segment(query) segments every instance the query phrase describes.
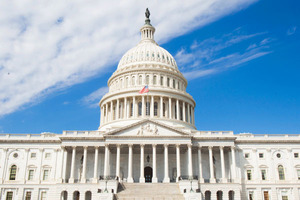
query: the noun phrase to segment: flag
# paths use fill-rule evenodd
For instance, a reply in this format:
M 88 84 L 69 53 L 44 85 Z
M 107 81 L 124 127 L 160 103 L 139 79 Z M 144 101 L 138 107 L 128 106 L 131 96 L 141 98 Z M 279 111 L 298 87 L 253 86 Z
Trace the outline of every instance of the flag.
M 147 84 L 144 88 L 139 91 L 139 94 L 148 93 L 149 91 L 148 85 Z

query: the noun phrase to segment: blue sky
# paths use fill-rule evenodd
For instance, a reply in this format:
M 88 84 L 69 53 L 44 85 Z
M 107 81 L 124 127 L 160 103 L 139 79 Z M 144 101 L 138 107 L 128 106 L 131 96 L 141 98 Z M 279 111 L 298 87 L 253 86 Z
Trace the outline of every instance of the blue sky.
M 300 134 L 300 128 L 300 12 L 300 4 L 297 0 L 281 1 L 229 1 L 225 4 L 217 0 L 211 1 L 192 1 L 185 5 L 172 1 L 172 5 L 167 1 L 158 6 L 158 0 L 151 3 L 129 1 L 127 4 L 115 6 L 116 1 L 103 4 L 87 5 L 73 4 L 70 10 L 68 5 L 61 5 L 17 6 L 2 2 L 2 9 L 9 13 L 0 14 L 1 25 L 4 31 L 0 34 L 0 102 L 0 133 L 32 133 L 49 132 L 60 133 L 64 130 L 96 130 L 99 125 L 99 110 L 97 103 L 106 90 L 106 82 L 116 68 L 121 55 L 139 42 L 139 29 L 143 24 L 145 7 L 149 7 L 151 14 L 151 22 L 156 28 L 155 36 L 158 43 L 174 56 L 181 71 L 189 81 L 187 90 L 194 98 L 196 102 L 195 118 L 197 130 L 232 130 L 236 133 L 249 132 L 256 134 Z M 56 12 L 42 13 L 40 8 L 44 6 Z

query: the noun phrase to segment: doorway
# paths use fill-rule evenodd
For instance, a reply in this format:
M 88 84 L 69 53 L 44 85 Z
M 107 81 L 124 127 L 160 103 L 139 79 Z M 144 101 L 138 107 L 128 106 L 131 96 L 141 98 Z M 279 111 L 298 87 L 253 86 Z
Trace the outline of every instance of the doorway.
M 151 183 L 152 181 L 153 171 L 152 173 L 152 168 L 148 166 L 149 167 L 145 167 L 144 170 L 145 182 L 147 183 Z

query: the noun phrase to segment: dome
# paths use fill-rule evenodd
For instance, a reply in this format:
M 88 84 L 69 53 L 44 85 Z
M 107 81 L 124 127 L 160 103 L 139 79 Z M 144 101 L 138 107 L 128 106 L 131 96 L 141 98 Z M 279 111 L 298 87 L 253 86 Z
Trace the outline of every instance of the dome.
M 129 66 L 147 63 L 148 62 L 152 64 L 157 64 L 166 66 L 178 70 L 177 65 L 174 58 L 173 57 L 168 51 L 158 45 L 158 44 L 151 40 L 145 41 L 142 40 L 137 46 L 131 49 L 124 54 L 120 61 L 118 65 L 118 70 L 123 69 Z

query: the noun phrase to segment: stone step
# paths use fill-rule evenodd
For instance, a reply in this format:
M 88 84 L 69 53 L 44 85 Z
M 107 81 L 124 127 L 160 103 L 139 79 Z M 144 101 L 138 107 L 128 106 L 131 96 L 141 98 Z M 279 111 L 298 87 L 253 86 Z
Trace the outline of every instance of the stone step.
M 176 200 L 184 200 L 183 196 L 180 192 L 179 187 L 177 183 L 124 183 L 120 185 L 119 184 L 118 192 L 116 196 L 116 199 L 121 200 Z

